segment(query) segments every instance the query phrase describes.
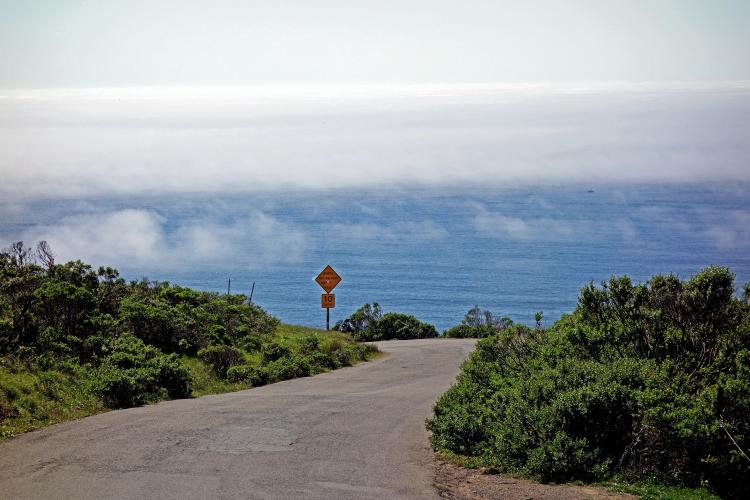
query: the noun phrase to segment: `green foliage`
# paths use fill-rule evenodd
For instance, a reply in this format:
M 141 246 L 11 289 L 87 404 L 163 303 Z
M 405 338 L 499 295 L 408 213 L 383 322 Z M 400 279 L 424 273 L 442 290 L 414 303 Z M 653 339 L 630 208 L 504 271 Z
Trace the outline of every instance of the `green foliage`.
M 239 383 L 241 382 L 246 383 L 253 387 L 258 387 L 264 385 L 268 382 L 268 371 L 266 367 L 251 365 L 236 365 L 229 368 L 227 372 L 227 378 L 230 382 Z
M 16 358 L 0 358 L 0 439 L 45 425 L 102 411 L 103 405 L 97 396 L 89 390 L 89 371 L 77 365 L 61 366 L 59 370 L 30 370 L 26 363 Z
M 444 332 L 443 336 L 447 338 L 483 338 L 497 333 L 507 328 L 513 327 L 513 321 L 507 317 L 495 317 L 491 311 L 486 310 L 482 310 L 479 306 L 475 306 L 467 312 L 462 322 Z
M 730 440 L 730 435 L 744 451 L 750 449 L 750 306 L 744 301 L 733 297 L 733 276 L 727 268 L 709 267 L 685 282 L 673 276 L 655 276 L 645 284 L 635 285 L 626 277 L 611 279 L 600 287 L 589 285 L 582 289 L 577 309 L 545 331 L 539 324 L 535 330 L 517 325 L 480 340 L 475 351 L 465 363 L 456 384 L 440 398 L 427 425 L 435 448 L 481 459 L 486 463 L 545 481 L 602 480 L 624 472 L 637 478 L 693 487 L 703 485 L 727 497 L 750 496 L 750 463 Z
M 175 354 L 165 355 L 155 348 L 145 344 L 139 339 L 128 334 L 113 341 L 108 349 L 109 353 L 96 371 L 92 384 L 94 392 L 100 395 L 107 406 L 114 408 L 123 408 L 142 404 L 167 397 L 174 398 L 188 397 L 190 393 L 190 380 L 188 371 Z
M 262 357 L 263 362 L 268 363 L 275 361 L 288 356 L 291 354 L 291 350 L 287 347 L 280 343 L 275 341 L 271 341 L 262 345 L 261 351 Z
M 613 491 L 627 493 L 638 496 L 642 500 L 719 500 L 720 498 L 703 487 L 692 488 L 668 485 L 647 481 L 632 482 L 608 481 L 601 484 Z
M 437 337 L 437 332 L 434 326 L 417 320 L 414 316 L 398 313 L 388 313 L 383 315 L 378 304 L 374 302 L 373 306 L 366 304 L 353 313 L 349 318 L 339 322 L 334 326 L 334 330 L 351 334 L 357 341 L 374 341 L 400 339 L 404 340 Z
M 433 325 L 421 322 L 413 316 L 399 313 L 386 313 L 378 322 L 374 332 L 374 340 L 405 339 L 403 340 L 431 338 L 437 337 L 437 331 Z
M 269 382 L 275 382 L 287 380 L 294 378 L 309 376 L 311 373 L 311 367 L 308 359 L 303 356 L 284 356 L 268 363 L 267 368 Z
M 226 378 L 229 368 L 241 362 L 243 358 L 242 353 L 239 349 L 230 346 L 222 345 L 213 345 L 197 351 L 198 357 L 203 361 L 211 366 L 218 377 L 222 378 Z

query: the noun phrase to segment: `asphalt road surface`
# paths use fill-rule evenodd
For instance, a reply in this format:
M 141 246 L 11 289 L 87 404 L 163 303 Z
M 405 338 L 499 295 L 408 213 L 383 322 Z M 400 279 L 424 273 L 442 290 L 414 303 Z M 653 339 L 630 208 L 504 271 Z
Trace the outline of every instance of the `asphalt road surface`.
M 311 377 L 228 394 L 165 402 L 144 407 L 110 412 L 28 433 L 0 444 L 0 498 L 122 499 L 151 498 L 167 499 L 270 498 L 353 499 L 438 498 L 433 485 L 432 457 L 424 424 L 437 397 L 449 387 L 457 374 L 461 362 L 473 348 L 473 340 L 432 339 L 378 343 L 381 350 L 389 354 L 374 361 Z

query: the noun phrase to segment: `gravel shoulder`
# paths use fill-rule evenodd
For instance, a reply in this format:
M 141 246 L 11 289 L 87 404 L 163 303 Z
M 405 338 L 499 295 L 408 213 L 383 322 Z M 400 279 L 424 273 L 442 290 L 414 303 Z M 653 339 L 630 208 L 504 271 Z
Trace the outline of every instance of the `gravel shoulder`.
M 466 469 L 440 460 L 436 457 L 435 464 L 435 485 L 441 498 L 456 500 L 482 500 L 486 499 L 503 500 L 597 500 L 605 499 L 614 500 L 635 500 L 639 498 L 628 494 L 611 492 L 604 488 L 592 486 L 560 485 L 545 485 L 503 474 L 487 474 L 480 470 Z

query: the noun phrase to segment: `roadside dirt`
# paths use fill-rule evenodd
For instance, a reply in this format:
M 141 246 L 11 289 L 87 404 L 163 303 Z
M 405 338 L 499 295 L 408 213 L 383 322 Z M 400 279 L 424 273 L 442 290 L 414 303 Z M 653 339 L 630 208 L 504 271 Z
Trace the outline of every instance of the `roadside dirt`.
M 503 474 L 488 474 L 481 470 L 467 469 L 435 459 L 435 485 L 441 498 L 456 500 L 482 500 L 486 499 L 499 500 L 566 500 L 599 499 L 618 500 L 631 499 L 635 500 L 639 497 L 627 494 L 610 492 L 604 488 L 589 486 L 557 485 L 545 485 Z

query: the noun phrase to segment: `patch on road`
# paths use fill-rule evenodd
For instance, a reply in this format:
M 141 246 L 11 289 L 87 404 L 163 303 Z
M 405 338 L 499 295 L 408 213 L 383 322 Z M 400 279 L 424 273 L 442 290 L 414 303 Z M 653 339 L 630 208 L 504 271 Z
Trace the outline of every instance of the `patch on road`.
M 198 449 L 224 453 L 240 453 L 261 452 L 290 451 L 298 436 L 286 428 L 263 426 L 224 426 L 211 433 L 204 445 L 199 445 Z

